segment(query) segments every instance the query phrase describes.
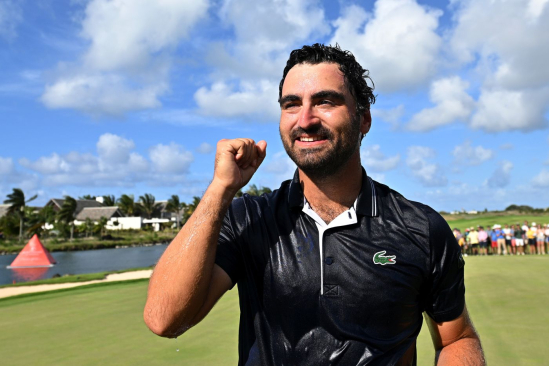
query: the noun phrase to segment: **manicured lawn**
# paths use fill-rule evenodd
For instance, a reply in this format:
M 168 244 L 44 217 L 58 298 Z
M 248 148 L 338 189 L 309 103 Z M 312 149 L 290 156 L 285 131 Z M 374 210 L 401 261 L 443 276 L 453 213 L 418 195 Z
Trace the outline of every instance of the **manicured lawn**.
M 176 340 L 157 337 L 146 329 L 141 315 L 145 299 L 147 282 L 140 280 L 124 283 L 110 283 L 61 291 L 0 300 L 0 345 L 1 365 L 117 365 L 162 364 L 203 365 L 236 365 L 237 359 L 238 298 L 235 290 L 230 291 L 215 307 L 210 315 L 200 324 Z M 469 311 L 482 338 L 489 365 L 547 365 L 549 361 L 549 257 L 524 256 L 520 257 L 467 257 L 466 272 L 467 300 Z M 434 356 L 428 331 L 425 326 L 418 340 L 418 365 L 432 365 Z
M 534 221 L 537 225 L 542 224 L 544 225 L 549 223 L 549 215 L 500 215 L 480 214 L 478 215 L 468 215 L 467 218 L 461 218 L 457 219 L 450 215 L 446 215 L 445 218 L 451 228 L 459 228 L 463 233 L 464 228 L 482 226 L 486 229 L 496 224 L 503 225 L 514 225 L 518 224 L 522 225 L 526 220 L 531 225 Z

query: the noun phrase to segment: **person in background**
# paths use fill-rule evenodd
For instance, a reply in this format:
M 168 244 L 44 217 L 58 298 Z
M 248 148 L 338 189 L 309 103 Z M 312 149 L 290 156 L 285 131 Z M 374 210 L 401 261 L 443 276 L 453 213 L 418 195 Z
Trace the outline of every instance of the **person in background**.
M 495 253 L 495 249 L 497 248 L 497 240 L 494 234 L 494 230 L 496 225 L 492 226 L 494 227 L 488 227 L 489 229 L 488 233 L 487 231 L 488 237 L 488 254 L 492 255 L 493 254 Z
M 487 247 L 488 235 L 487 233 L 482 226 L 479 226 L 478 236 L 479 244 L 479 254 L 482 255 L 487 255 Z
M 547 247 L 546 253 L 549 254 L 549 224 L 546 224 L 545 233 L 545 240 Z
M 520 225 L 520 224 L 517 223 L 514 228 L 514 236 L 516 252 L 517 255 L 524 255 L 524 234 L 525 234 Z
M 536 238 L 535 231 L 533 230 L 535 227 L 535 223 L 532 223 L 532 226 L 527 229 L 526 235 L 528 242 L 529 254 L 535 254 L 536 243 L 535 240 L 536 242 L 535 236 Z
M 504 234 L 501 228 L 501 225 L 497 225 L 496 229 L 495 230 L 496 234 L 497 246 L 497 254 L 500 255 L 506 255 L 507 253 L 505 242 Z
M 479 243 L 478 234 L 477 230 L 473 227 L 470 229 L 469 236 L 469 241 L 471 253 L 473 255 L 478 255 L 478 249 Z
M 503 230 L 505 242 L 507 248 L 507 252 L 510 254 L 514 254 L 516 253 L 515 246 L 513 242 L 513 229 L 508 226 L 510 225 L 506 224 L 504 229 Z
M 541 225 L 540 226 L 536 233 L 537 245 L 537 254 L 540 255 L 544 255 L 545 253 L 544 247 L 545 237 L 545 231 Z

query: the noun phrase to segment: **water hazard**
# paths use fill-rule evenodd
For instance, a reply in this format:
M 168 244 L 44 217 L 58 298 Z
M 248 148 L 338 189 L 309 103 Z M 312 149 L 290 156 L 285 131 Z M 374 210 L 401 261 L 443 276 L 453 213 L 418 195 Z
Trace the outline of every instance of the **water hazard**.
M 113 249 L 105 249 L 69 252 L 55 252 L 51 253 L 54 258 L 58 263 L 52 267 L 43 268 L 9 269 L 5 268 L 15 259 L 16 254 L 0 256 L 0 285 L 30 281 L 50 278 L 57 274 L 61 275 L 70 274 L 83 274 L 152 266 L 157 262 L 168 245 L 165 244 L 150 246 Z

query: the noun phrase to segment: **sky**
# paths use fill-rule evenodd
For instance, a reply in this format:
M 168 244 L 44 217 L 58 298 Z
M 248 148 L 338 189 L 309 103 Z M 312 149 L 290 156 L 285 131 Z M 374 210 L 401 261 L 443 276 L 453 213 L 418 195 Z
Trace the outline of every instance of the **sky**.
M 219 139 L 243 137 L 268 141 L 267 158 L 249 183 L 276 189 L 282 181 L 291 178 L 296 167 L 287 156 L 279 139 L 278 85 L 290 51 L 312 43 L 337 44 L 352 52 L 374 81 L 377 101 L 371 108 L 373 124 L 361 147 L 362 164 L 370 176 L 412 200 L 422 202 L 438 210 L 501 210 L 513 203 L 549 208 L 549 0 L 461 0 L 439 1 L 401 0 L 354 1 L 276 0 L 41 0 L 0 0 L 0 200 L 15 188 L 23 189 L 27 197 L 38 193 L 36 205 L 44 205 L 50 198 L 134 194 L 136 198 L 149 192 L 162 201 L 177 193 L 185 203 L 202 194 L 212 179 L 215 147 Z

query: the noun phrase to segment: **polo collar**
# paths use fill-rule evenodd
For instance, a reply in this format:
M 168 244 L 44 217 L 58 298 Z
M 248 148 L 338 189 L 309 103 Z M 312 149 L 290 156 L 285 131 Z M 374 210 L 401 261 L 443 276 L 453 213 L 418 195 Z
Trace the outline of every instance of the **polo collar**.
M 356 201 L 356 213 L 360 215 L 372 217 L 378 216 L 378 200 L 374 183 L 372 179 L 367 174 L 363 167 L 362 170 L 362 185 L 361 190 Z M 291 209 L 298 208 L 302 211 L 304 204 L 304 197 L 299 178 L 299 171 L 297 168 L 290 184 L 288 196 L 288 202 Z

